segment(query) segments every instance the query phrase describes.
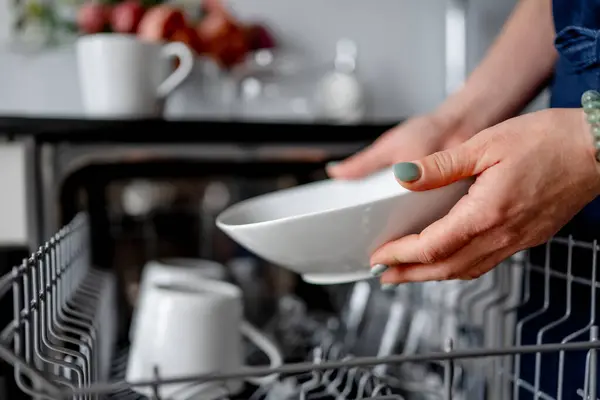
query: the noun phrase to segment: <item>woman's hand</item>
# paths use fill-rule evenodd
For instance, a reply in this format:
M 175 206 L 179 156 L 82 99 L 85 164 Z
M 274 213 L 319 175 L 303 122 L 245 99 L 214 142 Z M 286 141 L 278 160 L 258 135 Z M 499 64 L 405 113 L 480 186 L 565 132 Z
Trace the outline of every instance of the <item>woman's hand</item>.
M 473 279 L 479 277 L 516 252 L 545 242 L 552 236 L 588 203 L 600 194 L 600 169 L 596 160 L 592 136 L 581 109 L 553 109 L 534 113 L 512 119 L 481 132 L 463 144 L 410 163 L 395 164 L 394 171 L 399 183 L 410 190 L 419 191 L 440 187 L 464 178 L 477 177 L 467 195 L 463 197 L 447 215 L 418 234 L 407 236 L 382 246 L 371 257 L 372 273 L 381 276 L 381 282 L 386 286 L 407 282 L 458 279 Z
M 386 132 L 374 142 L 371 146 L 341 162 L 327 167 L 327 172 L 332 178 L 341 179 L 358 179 L 373 173 L 381 169 L 392 165 L 397 162 L 408 161 L 426 156 L 446 148 L 446 142 L 453 130 L 453 125 L 450 120 L 443 117 L 433 114 L 414 118 Z

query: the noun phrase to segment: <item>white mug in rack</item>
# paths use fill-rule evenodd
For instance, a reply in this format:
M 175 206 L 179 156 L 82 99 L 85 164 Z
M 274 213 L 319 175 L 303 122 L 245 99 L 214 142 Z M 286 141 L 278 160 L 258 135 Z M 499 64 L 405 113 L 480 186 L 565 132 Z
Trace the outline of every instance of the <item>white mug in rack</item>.
M 184 43 L 154 43 L 143 41 L 132 35 L 110 34 L 83 35 L 77 42 L 77 60 L 81 95 L 85 112 L 91 116 L 101 118 L 129 118 L 158 117 L 162 112 L 165 98 L 187 78 L 192 71 L 194 60 L 191 50 Z M 171 69 L 173 58 L 179 59 L 179 65 L 175 70 Z
M 217 372 L 223 373 L 236 371 L 244 366 L 243 358 L 242 335 L 264 352 L 270 360 L 270 365 L 274 367 L 282 364 L 282 357 L 276 345 L 255 328 L 243 319 L 242 293 L 238 287 L 226 282 L 204 279 L 191 279 L 154 284 L 149 288 L 139 309 L 125 380 L 131 383 L 155 379 L 154 367 L 162 379 L 177 378 Z M 162 397 L 176 400 L 189 398 L 193 394 L 211 397 L 210 393 L 217 388 L 216 383 L 186 384 L 166 384 L 158 390 Z M 243 387 L 243 381 L 233 380 L 222 383 L 230 394 L 238 393 Z M 267 377 L 248 379 L 248 381 L 260 385 L 271 383 L 277 377 L 272 375 Z M 152 395 L 152 389 L 138 387 L 133 389 L 144 395 Z
M 145 295 L 150 287 L 155 284 L 162 283 L 170 283 L 174 281 L 197 279 L 204 279 L 225 280 L 226 276 L 226 267 L 223 265 L 214 261 L 202 259 L 180 258 L 169 258 L 162 260 L 154 260 L 147 263 L 143 268 L 142 272 L 137 300 L 137 304 L 143 304 Z M 136 306 L 133 312 L 129 334 L 130 339 L 132 341 L 138 313 Z

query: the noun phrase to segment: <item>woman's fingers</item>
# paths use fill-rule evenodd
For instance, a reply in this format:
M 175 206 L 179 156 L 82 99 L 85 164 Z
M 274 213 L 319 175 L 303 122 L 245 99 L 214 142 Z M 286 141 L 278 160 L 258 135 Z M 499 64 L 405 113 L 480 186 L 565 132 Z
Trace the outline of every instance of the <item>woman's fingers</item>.
M 444 263 L 437 263 L 428 265 L 424 264 L 405 264 L 396 266 L 389 269 L 384 272 L 380 279 L 382 285 L 399 284 L 411 282 L 418 282 L 439 281 L 457 279 L 459 271 L 455 271 L 451 269 Z
M 361 178 L 400 161 L 408 161 L 429 155 L 441 148 L 447 133 L 448 126 L 440 123 L 434 116 L 424 116 L 410 119 L 406 122 L 387 131 L 370 146 L 364 150 L 341 162 L 327 167 L 327 172 L 332 178 L 343 179 L 352 179 Z
M 446 280 L 461 279 L 466 280 L 475 279 L 486 273 L 508 257 L 509 255 L 505 249 L 498 250 L 489 254 L 481 247 L 482 243 L 478 243 L 472 246 L 470 245 L 446 260 L 441 261 L 433 264 L 407 264 L 394 266 L 386 270 L 381 276 L 381 281 L 382 285 L 394 285 L 411 282 L 443 281 Z
M 343 161 L 328 166 L 327 171 L 328 175 L 337 179 L 358 179 L 368 175 L 386 167 L 391 164 L 390 147 L 385 145 L 385 136 L 384 136 L 365 149 L 357 153 Z
M 487 217 L 486 213 L 481 212 L 468 194 L 460 200 L 446 216 L 430 225 L 419 234 L 409 235 L 384 245 L 374 252 L 370 261 L 372 266 L 380 264 L 391 266 L 402 264 L 432 264 L 446 259 L 467 245 L 475 238 L 493 227 L 496 221 Z

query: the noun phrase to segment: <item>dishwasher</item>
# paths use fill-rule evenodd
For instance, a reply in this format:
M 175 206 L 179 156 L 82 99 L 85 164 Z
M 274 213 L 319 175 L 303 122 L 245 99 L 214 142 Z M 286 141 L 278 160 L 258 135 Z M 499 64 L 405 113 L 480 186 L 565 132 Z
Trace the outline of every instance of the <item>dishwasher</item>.
M 104 127 L 98 130 L 105 143 L 51 138 L 31 143 L 38 158 L 37 188 L 47 196 L 34 207 L 38 219 L 37 238 L 30 255 L 0 278 L 0 301 L 9 311 L 0 336 L 0 356 L 10 373 L 0 379 L 0 399 L 78 399 L 171 400 L 161 396 L 161 386 L 177 383 L 197 384 L 277 374 L 277 380 L 263 385 L 245 384 L 242 393 L 229 394 L 224 384 L 219 399 L 333 399 L 337 400 L 380 399 L 467 400 L 474 399 L 598 399 L 598 389 L 597 256 L 600 247 L 596 241 L 558 235 L 543 246 L 513 255 L 479 280 L 405 284 L 390 292 L 380 290 L 378 283 L 370 280 L 340 285 L 313 286 L 239 248 L 213 227 L 217 213 L 232 203 L 254 195 L 325 178 L 323 167 L 327 161 L 342 158 L 364 145 L 369 135 L 346 136 L 344 141 L 330 139 L 311 142 L 305 137 L 284 143 L 265 143 L 234 147 L 216 143 L 199 145 L 171 143 L 107 143 Z M 131 344 L 127 332 L 136 303 L 139 278 L 145 261 L 169 257 L 213 259 L 227 266 L 229 278 L 244 291 L 246 317 L 262 329 L 279 345 L 285 364 L 270 368 L 258 348 L 245 342 L 244 353 L 247 366 L 233 372 L 164 378 L 156 367 L 151 381 L 125 382 L 125 374 Z M 572 323 L 584 301 L 589 315 L 585 324 Z M 576 367 L 582 373 L 576 383 L 564 377 Z M 142 396 L 135 389 L 144 386 L 154 395 Z M 559 318 L 548 310 L 562 310 Z M 87 141 L 95 136 L 87 130 Z

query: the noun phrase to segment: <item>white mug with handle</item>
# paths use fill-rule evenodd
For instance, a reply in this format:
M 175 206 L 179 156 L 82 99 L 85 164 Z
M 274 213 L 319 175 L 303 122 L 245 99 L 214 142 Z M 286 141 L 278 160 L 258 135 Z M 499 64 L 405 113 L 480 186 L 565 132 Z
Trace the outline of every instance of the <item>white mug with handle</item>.
M 161 116 L 165 100 L 190 74 L 193 68 L 194 57 L 191 51 L 185 44 L 177 42 L 169 43 L 154 43 L 141 40 L 133 35 L 109 34 L 95 34 L 80 37 L 76 45 L 79 80 L 84 111 L 90 116 L 98 118 L 144 118 Z M 179 59 L 179 65 L 173 70 L 173 59 Z
M 268 356 L 271 368 L 283 364 L 282 356 L 275 344 L 263 334 L 243 319 L 242 291 L 236 286 L 227 282 L 198 278 L 155 283 L 148 288 L 139 307 L 125 379 L 131 383 L 155 379 L 154 369 L 156 368 L 161 379 L 177 378 L 212 373 L 224 373 L 237 371 L 244 366 L 243 358 L 242 335 L 252 342 Z M 228 394 L 237 394 L 243 387 L 243 382 L 238 379 L 221 383 L 171 384 L 159 388 L 160 397 L 179 400 L 200 396 L 204 399 L 221 396 L 219 389 L 225 388 Z M 252 383 L 259 385 L 267 384 L 277 379 L 276 374 L 264 377 L 246 379 Z M 134 387 L 137 392 L 147 396 L 153 393 L 150 388 Z

